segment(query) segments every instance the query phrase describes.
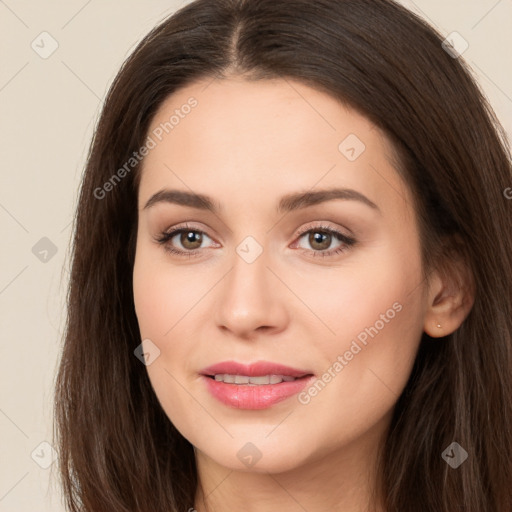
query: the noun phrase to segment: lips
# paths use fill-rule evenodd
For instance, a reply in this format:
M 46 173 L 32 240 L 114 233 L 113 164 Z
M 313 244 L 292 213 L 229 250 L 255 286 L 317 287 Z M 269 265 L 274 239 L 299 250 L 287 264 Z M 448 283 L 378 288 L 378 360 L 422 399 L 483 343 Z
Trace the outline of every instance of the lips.
M 214 376 L 219 374 L 242 375 L 250 377 L 255 377 L 269 375 L 280 375 L 298 378 L 313 374 L 311 371 L 297 369 L 279 364 L 265 361 L 261 361 L 247 365 L 231 361 L 226 361 L 208 367 L 201 371 L 200 373 L 204 375 Z
M 261 361 L 248 365 L 243 364 L 232 361 L 227 361 L 207 367 L 200 372 L 210 394 L 224 404 L 233 408 L 244 409 L 265 409 L 298 393 L 310 382 L 315 378 L 311 371 L 294 368 L 271 362 Z

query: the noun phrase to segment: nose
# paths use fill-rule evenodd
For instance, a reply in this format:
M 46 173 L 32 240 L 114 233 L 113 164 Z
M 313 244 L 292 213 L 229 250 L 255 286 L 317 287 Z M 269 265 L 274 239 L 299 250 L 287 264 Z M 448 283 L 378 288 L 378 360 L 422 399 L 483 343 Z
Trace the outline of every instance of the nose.
M 286 288 L 276 276 L 268 267 L 268 261 L 265 250 L 254 262 L 248 263 L 236 253 L 233 260 L 233 266 L 219 285 L 215 308 L 215 320 L 219 329 L 228 332 L 237 337 L 247 339 L 253 339 L 260 333 L 275 334 L 285 329 L 289 320 L 289 314 L 286 305 L 290 298 L 286 296 Z

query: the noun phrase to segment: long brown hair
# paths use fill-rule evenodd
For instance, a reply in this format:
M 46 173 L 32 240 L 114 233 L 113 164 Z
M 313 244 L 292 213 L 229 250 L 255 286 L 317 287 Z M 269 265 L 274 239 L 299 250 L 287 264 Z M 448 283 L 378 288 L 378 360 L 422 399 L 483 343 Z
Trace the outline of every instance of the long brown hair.
M 413 13 L 388 0 L 195 0 L 162 22 L 145 37 L 122 67 L 110 89 L 90 148 L 76 213 L 65 339 L 55 389 L 55 437 L 59 451 L 60 471 L 67 507 L 74 512 L 186 511 L 194 505 L 197 478 L 193 447 L 173 426 L 159 404 L 142 363 L 133 354 L 141 342 L 133 303 L 132 278 L 136 239 L 139 163 L 105 194 L 97 193 L 145 142 L 151 119 L 168 95 L 197 79 L 240 74 L 251 80 L 279 77 L 297 80 L 328 93 L 366 116 L 388 134 L 398 155 L 398 170 L 412 191 L 420 224 L 424 274 L 455 257 L 462 257 L 474 278 L 475 302 L 466 320 L 453 334 L 435 342 L 424 333 L 410 379 L 396 405 L 390 430 L 383 446 L 380 468 L 385 509 L 390 512 L 510 512 L 512 508 L 512 251 L 511 228 L 512 203 L 503 192 L 512 185 L 510 154 L 505 134 L 463 62 L 443 49 L 441 36 Z M 456 440 L 468 453 L 468 459 L 455 470 L 442 459 L 442 451 Z

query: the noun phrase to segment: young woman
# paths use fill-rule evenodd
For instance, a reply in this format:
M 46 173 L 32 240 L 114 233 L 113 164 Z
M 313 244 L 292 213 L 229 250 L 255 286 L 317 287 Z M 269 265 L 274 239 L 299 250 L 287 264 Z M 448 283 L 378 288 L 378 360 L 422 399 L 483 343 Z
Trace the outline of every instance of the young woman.
M 76 219 L 66 334 L 56 389 L 56 433 L 64 491 L 69 511 L 252 511 L 509 512 L 512 508 L 512 314 L 511 165 L 505 135 L 460 58 L 442 44 L 442 37 L 412 13 L 388 0 L 195 0 L 161 23 L 140 43 L 114 80 L 98 123 L 84 175 Z

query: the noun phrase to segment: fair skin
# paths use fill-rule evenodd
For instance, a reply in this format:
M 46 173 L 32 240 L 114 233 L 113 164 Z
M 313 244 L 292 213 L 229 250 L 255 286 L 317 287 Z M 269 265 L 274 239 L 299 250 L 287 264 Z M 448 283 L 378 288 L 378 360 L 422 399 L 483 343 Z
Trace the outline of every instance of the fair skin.
M 201 486 L 191 507 L 204 512 L 203 497 L 209 510 L 358 512 L 380 510 L 368 506 L 375 477 L 377 451 L 388 429 L 394 405 L 407 382 L 423 331 L 436 338 L 457 330 L 472 305 L 445 275 L 434 272 L 422 280 L 418 226 L 411 193 L 394 168 L 391 146 L 381 131 L 365 118 L 324 93 L 291 80 L 251 81 L 234 78 L 199 81 L 171 95 L 156 113 L 148 133 L 166 121 L 192 96 L 199 102 L 145 157 L 139 189 L 139 218 L 134 275 L 134 299 L 142 340 L 150 339 L 161 353 L 147 368 L 153 388 L 167 416 L 194 447 Z M 260 411 L 229 407 L 210 394 L 200 373 L 203 368 L 228 359 L 247 364 L 264 360 L 310 371 L 318 380 L 331 368 L 331 378 L 324 388 L 300 402 L 297 394 Z M 377 208 L 355 199 L 335 199 L 279 214 L 276 207 L 284 195 L 333 188 L 354 189 L 375 204 Z M 165 188 L 208 195 L 221 209 L 217 212 L 160 201 L 144 209 L 150 197 Z M 186 223 L 191 231 L 204 233 L 198 242 L 177 234 L 166 244 L 182 251 L 197 251 L 193 258 L 171 254 L 154 239 Z M 236 249 L 250 235 L 263 251 L 249 264 Z M 236 454 L 251 442 L 262 456 L 250 468 Z M 308 235 L 325 232 L 323 225 L 357 240 L 352 246 L 327 233 L 324 243 Z M 355 141 L 340 150 L 338 145 L 351 133 L 366 145 L 364 151 L 351 162 Z M 373 325 L 374 333 L 353 357 L 347 354 L 354 340 Z M 332 369 L 342 356 L 342 371 Z

